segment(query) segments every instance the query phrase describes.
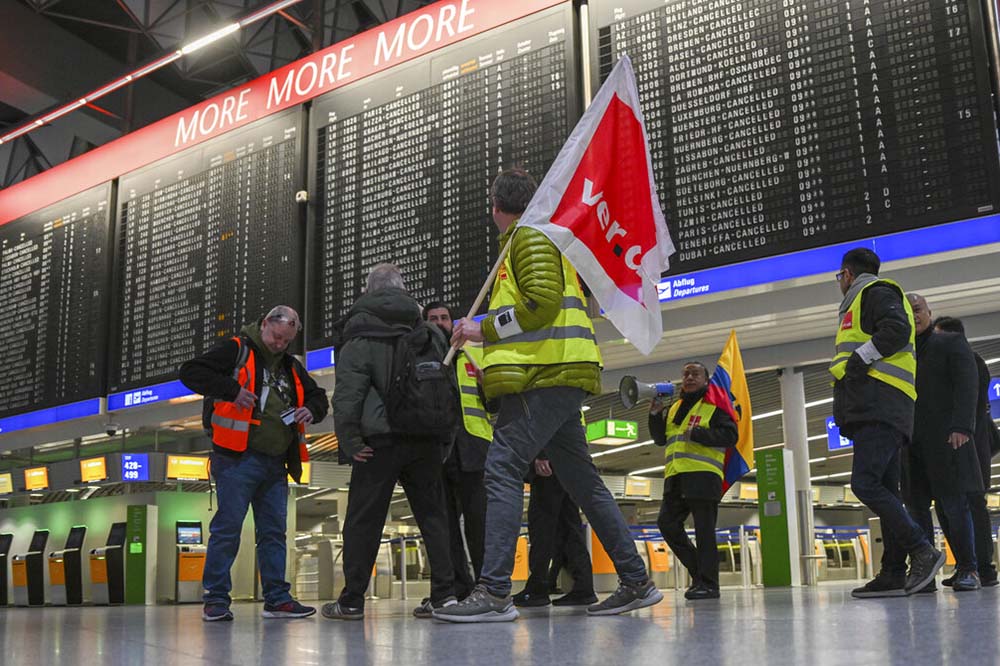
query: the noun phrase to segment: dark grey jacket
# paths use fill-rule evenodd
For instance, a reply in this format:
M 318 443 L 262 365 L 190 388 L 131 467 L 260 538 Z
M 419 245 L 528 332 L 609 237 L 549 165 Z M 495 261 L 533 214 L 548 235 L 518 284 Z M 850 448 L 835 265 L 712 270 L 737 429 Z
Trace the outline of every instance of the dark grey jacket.
M 981 491 L 983 487 L 975 441 L 971 439 L 956 451 L 946 442 L 951 432 L 960 432 L 972 438 L 975 431 L 978 390 L 978 373 L 972 350 L 964 337 L 956 333 L 934 333 L 932 328 L 917 337 L 917 400 L 910 460 L 912 464 L 922 464 L 934 496 Z
M 833 416 L 843 435 L 852 439 L 857 429 L 866 424 L 884 423 L 904 434 L 909 441 L 913 433 L 914 401 L 901 391 L 886 383 L 866 375 L 858 376 L 848 375 L 834 384 Z M 872 341 L 884 358 L 894 354 L 909 344 L 910 326 L 903 303 L 903 294 L 897 289 L 885 283 L 878 283 L 869 287 L 863 292 L 861 306 L 861 330 L 872 335 Z
M 335 429 L 342 462 L 359 452 L 365 445 L 375 448 L 391 445 L 400 433 L 393 433 L 388 422 L 383 401 L 391 370 L 393 353 L 398 336 L 419 327 L 423 327 L 444 355 L 449 346 L 439 328 L 423 321 L 419 305 L 406 291 L 393 288 L 385 288 L 362 296 L 355 302 L 347 316 L 338 323 L 334 334 L 336 381 L 332 402 Z

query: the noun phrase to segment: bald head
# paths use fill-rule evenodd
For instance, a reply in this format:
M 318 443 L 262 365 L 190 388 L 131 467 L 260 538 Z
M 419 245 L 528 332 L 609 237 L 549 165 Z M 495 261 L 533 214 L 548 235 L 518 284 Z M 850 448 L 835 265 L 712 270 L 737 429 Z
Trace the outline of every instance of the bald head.
M 908 293 L 906 296 L 912 308 L 914 317 L 915 329 L 916 334 L 920 335 L 931 326 L 932 320 L 932 314 L 928 305 L 924 297 L 916 293 Z

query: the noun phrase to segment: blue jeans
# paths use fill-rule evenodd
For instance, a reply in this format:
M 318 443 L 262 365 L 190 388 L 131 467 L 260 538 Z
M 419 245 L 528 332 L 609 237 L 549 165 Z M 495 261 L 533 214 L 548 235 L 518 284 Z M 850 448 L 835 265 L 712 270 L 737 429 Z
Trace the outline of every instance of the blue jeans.
M 851 487 L 855 495 L 881 519 L 884 549 L 881 565 L 882 571 L 889 575 L 906 575 L 906 555 L 912 553 L 930 543 L 921 528 L 908 513 L 901 499 L 900 482 L 901 473 L 900 452 L 906 436 L 887 424 L 873 423 L 858 428 L 854 435 L 854 450 Z
M 645 566 L 637 551 L 629 529 L 614 499 L 602 481 L 590 457 L 580 410 L 585 394 L 584 390 L 568 387 L 553 387 L 532 390 L 521 394 L 505 395 L 500 399 L 500 410 L 486 462 L 485 479 L 487 498 L 484 563 L 480 581 L 495 596 L 505 597 L 510 593 L 516 546 L 523 510 L 523 480 L 530 464 L 544 448 L 555 474 L 571 498 L 582 510 L 614 563 L 620 579 L 628 583 L 644 583 L 647 579 Z
M 217 487 L 218 508 L 210 524 L 210 533 L 203 576 L 204 604 L 230 605 L 232 585 L 230 571 L 239 549 L 241 532 L 248 508 L 253 506 L 258 565 L 265 602 L 271 605 L 279 605 L 291 600 L 290 585 L 285 579 L 287 502 L 288 486 L 284 458 L 268 456 L 249 450 L 239 457 L 215 453 L 211 453 L 211 471 Z

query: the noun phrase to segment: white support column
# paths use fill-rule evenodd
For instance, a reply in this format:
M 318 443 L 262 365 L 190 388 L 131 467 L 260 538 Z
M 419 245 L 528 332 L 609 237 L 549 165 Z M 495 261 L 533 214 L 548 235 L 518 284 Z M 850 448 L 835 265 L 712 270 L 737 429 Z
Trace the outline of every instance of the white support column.
M 802 580 L 805 585 L 816 585 L 816 573 L 814 561 L 810 556 L 814 553 L 814 523 L 809 461 L 810 457 L 807 438 L 807 420 L 803 374 L 794 368 L 788 367 L 779 371 L 783 413 L 782 418 L 785 448 L 793 452 L 794 473 L 793 477 L 794 499 L 798 517 L 798 539 Z

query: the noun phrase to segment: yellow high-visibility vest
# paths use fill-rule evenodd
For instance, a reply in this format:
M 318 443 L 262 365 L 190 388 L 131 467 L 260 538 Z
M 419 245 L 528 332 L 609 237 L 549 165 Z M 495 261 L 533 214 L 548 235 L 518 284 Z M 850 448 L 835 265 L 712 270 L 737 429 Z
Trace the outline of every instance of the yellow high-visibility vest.
M 869 341 L 873 337 L 861 329 L 861 307 L 862 297 L 866 289 L 879 282 L 891 285 L 900 292 L 910 328 L 909 342 L 902 350 L 890 356 L 875 361 L 869 366 L 868 375 L 886 383 L 901 391 L 912 399 L 916 401 L 915 376 L 916 370 L 915 347 L 915 329 L 912 308 L 901 287 L 892 280 L 880 278 L 861 289 L 852 302 L 850 307 L 843 317 L 835 340 L 836 354 L 829 367 L 829 371 L 837 381 L 845 376 L 847 362 L 853 352 Z
M 694 404 L 681 424 L 675 424 L 674 419 L 682 401 L 678 400 L 670 408 L 666 421 L 666 429 L 665 478 L 687 472 L 713 472 L 724 478 L 725 449 L 706 446 L 687 439 L 686 431 L 693 426 L 709 427 L 710 421 L 716 410 L 715 406 L 700 400 Z
M 483 359 L 483 352 L 481 348 L 467 345 L 460 352 L 468 357 L 468 359 L 459 358 L 455 364 L 460 394 L 464 428 L 469 434 L 492 442 L 493 430 L 480 397 L 475 370 L 475 367 L 482 367 Z

